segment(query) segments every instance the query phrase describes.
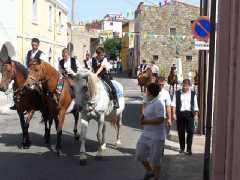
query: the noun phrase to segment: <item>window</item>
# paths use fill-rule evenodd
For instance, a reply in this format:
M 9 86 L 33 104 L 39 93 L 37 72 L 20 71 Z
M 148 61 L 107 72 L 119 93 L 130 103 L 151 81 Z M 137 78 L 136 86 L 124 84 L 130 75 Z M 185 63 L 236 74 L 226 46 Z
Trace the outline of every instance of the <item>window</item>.
M 49 30 L 52 30 L 52 6 L 49 6 L 49 15 L 48 13 L 49 17 Z
M 37 20 L 37 0 L 32 0 L 32 19 L 35 23 Z
M 159 56 L 158 55 L 154 55 L 153 58 L 154 61 L 158 61 Z
M 186 57 L 186 61 L 192 61 L 192 56 L 191 55 L 187 55 Z
M 63 13 L 59 12 L 59 32 L 62 32 L 64 26 L 62 22 L 62 14 Z
M 49 47 L 48 58 L 49 63 L 51 63 L 52 55 L 52 49 L 50 48 Z
M 170 34 L 171 36 L 175 36 L 176 34 L 176 28 L 170 28 Z

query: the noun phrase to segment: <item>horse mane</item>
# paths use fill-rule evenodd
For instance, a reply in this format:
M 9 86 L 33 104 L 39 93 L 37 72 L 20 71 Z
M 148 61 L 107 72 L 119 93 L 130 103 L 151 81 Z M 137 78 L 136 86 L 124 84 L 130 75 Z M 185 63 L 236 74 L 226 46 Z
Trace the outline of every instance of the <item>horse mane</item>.
M 91 98 L 94 98 L 96 96 L 97 92 L 97 83 L 99 79 L 98 78 L 94 73 L 90 72 L 88 78 L 88 85 Z
M 41 66 L 45 67 L 44 68 L 44 69 L 49 70 L 52 76 L 59 76 L 59 72 L 50 64 L 48 62 L 42 61 L 41 62 Z
M 23 73 L 25 81 L 27 79 L 28 75 L 28 71 L 26 67 L 24 65 L 17 61 L 11 60 L 16 66 L 16 70 L 17 69 Z

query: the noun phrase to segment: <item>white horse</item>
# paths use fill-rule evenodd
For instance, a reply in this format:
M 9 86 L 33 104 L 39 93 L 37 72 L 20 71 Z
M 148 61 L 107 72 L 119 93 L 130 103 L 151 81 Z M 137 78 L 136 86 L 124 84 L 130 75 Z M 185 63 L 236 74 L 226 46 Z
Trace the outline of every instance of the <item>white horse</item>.
M 73 79 L 73 84 L 75 89 L 76 97 L 75 102 L 77 107 L 81 113 L 80 138 L 80 164 L 85 166 L 87 159 L 85 145 L 87 133 L 88 125 L 90 120 L 96 120 L 98 124 L 97 137 L 99 145 L 98 150 L 99 157 L 102 151 L 106 149 L 105 135 L 106 133 L 106 126 L 105 122 L 109 120 L 116 129 L 117 133 L 117 140 L 116 145 L 122 144 L 119 137 L 119 132 L 122 120 L 122 113 L 125 107 L 125 102 L 123 94 L 123 87 L 118 81 L 113 81 L 113 84 L 118 88 L 117 92 L 121 92 L 118 96 L 120 108 L 116 110 L 114 110 L 112 101 L 109 96 L 108 90 L 107 90 L 106 86 L 102 80 L 98 79 L 96 75 L 89 71 L 85 72 L 87 71 L 78 73 Z

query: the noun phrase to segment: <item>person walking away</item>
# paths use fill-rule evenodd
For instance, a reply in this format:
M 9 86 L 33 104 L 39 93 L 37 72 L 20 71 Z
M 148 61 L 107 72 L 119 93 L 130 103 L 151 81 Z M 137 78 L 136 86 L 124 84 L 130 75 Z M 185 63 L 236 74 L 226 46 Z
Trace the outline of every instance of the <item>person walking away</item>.
M 151 69 L 154 77 L 157 78 L 159 75 L 159 68 L 155 63 L 155 61 L 152 61 L 151 64 Z
M 159 77 L 158 80 L 158 84 L 160 87 L 159 99 L 162 103 L 164 108 L 164 116 L 166 123 L 167 121 L 166 127 L 167 125 L 167 133 L 168 135 L 171 126 L 172 126 L 171 109 L 171 98 L 169 93 L 164 87 L 166 82 L 164 77 Z
M 95 56 L 92 60 L 92 66 L 93 72 L 105 82 L 111 89 L 111 95 L 113 99 L 114 109 L 118 109 L 119 108 L 119 104 L 116 90 L 111 81 L 110 78 L 109 73 L 108 75 L 109 67 L 111 66 L 110 64 L 104 56 L 104 49 L 102 47 L 98 47 L 96 51 L 96 58 Z
M 172 104 L 173 110 L 173 119 L 176 120 L 180 146 L 180 150 L 179 153 L 184 153 L 185 149 L 185 129 L 187 133 L 187 155 L 192 155 L 192 146 L 194 131 L 195 127 L 194 126 L 194 120 L 198 120 L 198 113 L 199 109 L 198 108 L 197 97 L 194 91 L 191 91 L 190 86 L 191 84 L 189 79 L 185 79 L 184 81 L 183 79 L 183 85 L 182 90 L 178 90 L 176 93 L 173 98 Z
M 140 120 L 141 124 L 143 127 L 143 132 L 140 137 L 137 143 L 136 152 L 136 159 L 142 163 L 146 171 L 144 178 L 144 180 L 150 180 L 152 177 L 155 180 L 159 180 L 160 176 L 160 171 L 163 155 L 165 140 L 166 136 L 166 132 L 164 120 L 164 108 L 162 103 L 159 99 L 159 95 L 160 89 L 159 85 L 155 83 L 152 83 L 147 86 L 147 94 L 144 99 L 143 112 L 142 116 Z
M 39 50 L 40 42 L 41 41 L 37 38 L 33 38 L 31 41 L 31 43 L 32 49 L 28 51 L 26 56 L 25 61 L 24 63 L 25 67 L 29 68 L 29 66 L 30 62 L 34 59 L 35 60 L 42 60 L 48 62 L 48 58 L 47 57 L 43 52 L 44 51 Z M 16 110 L 15 100 L 13 101 L 14 103 L 12 107 L 9 108 L 12 110 Z M 13 90 L 15 91 L 16 89 L 14 83 L 13 86 Z M 14 94 L 13 99 L 15 99 L 15 95 Z

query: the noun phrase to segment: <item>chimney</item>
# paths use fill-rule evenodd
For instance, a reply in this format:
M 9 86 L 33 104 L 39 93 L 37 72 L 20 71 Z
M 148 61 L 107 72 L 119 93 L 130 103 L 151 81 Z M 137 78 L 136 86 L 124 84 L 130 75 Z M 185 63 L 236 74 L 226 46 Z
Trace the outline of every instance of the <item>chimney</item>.
M 77 23 L 75 22 L 76 18 L 75 20 L 76 16 L 76 7 L 77 3 L 76 5 L 76 0 L 72 0 L 72 24 L 73 24 Z

